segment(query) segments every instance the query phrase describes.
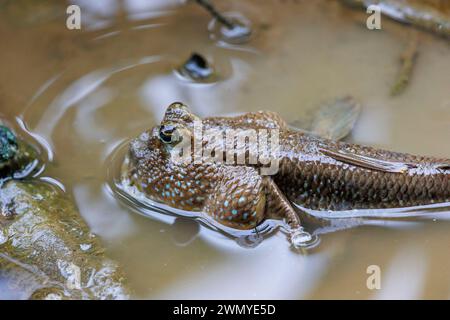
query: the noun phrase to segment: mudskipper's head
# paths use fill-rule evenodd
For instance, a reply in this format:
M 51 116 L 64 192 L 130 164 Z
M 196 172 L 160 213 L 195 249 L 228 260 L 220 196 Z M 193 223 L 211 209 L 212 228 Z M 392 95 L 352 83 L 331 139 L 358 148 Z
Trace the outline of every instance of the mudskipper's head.
M 194 126 L 201 122 L 200 118 L 192 113 L 186 106 L 181 103 L 175 102 L 168 107 L 160 124 L 143 133 L 130 143 L 128 175 L 132 183 L 141 191 L 154 200 L 186 209 L 195 209 L 199 204 L 195 199 L 200 191 L 193 188 L 189 180 L 193 170 L 190 166 L 192 159 L 191 151 L 186 153 L 185 149 L 191 150 L 191 144 L 193 140 Z M 182 191 L 184 185 L 187 192 Z
M 160 124 L 143 133 L 137 138 L 131 142 L 130 151 L 130 155 L 133 161 L 151 160 L 154 165 L 161 163 L 166 163 L 172 158 L 174 152 L 180 149 L 180 144 L 185 144 L 190 143 L 193 137 L 195 123 L 201 123 L 201 119 L 190 111 L 187 106 L 179 102 L 175 102 L 168 107 Z

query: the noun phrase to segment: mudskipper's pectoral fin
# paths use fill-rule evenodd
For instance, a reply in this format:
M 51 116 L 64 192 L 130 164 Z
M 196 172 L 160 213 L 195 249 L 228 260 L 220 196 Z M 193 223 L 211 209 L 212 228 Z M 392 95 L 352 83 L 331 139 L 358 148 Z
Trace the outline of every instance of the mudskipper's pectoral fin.
M 401 173 L 405 172 L 409 169 L 415 167 L 415 165 L 401 162 L 389 161 L 379 159 L 368 156 L 355 154 L 342 150 L 337 150 L 321 148 L 320 151 L 323 154 L 336 160 L 341 162 L 371 170 L 375 170 L 379 171 L 395 173 Z
M 262 180 L 258 174 L 257 169 L 243 166 L 226 166 L 223 170 L 223 176 L 217 183 L 214 189 L 208 194 L 203 210 L 206 213 L 219 223 L 232 228 L 246 230 L 255 228 L 264 220 L 265 216 L 266 195 Z

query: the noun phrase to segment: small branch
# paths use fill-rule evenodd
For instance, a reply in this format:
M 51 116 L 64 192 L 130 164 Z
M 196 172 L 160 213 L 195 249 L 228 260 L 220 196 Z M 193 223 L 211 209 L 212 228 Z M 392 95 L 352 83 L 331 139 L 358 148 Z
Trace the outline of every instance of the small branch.
M 222 24 L 229 29 L 233 29 L 234 28 L 234 24 L 228 19 L 216 10 L 214 6 L 207 0 L 195 0 L 198 4 L 204 8 L 215 18 Z
M 391 95 L 395 96 L 403 92 L 409 83 L 413 70 L 416 60 L 418 53 L 418 44 L 419 46 L 418 35 L 416 31 L 411 32 L 409 42 L 407 46 L 401 56 L 401 68 L 398 75 L 396 80 L 391 90 Z

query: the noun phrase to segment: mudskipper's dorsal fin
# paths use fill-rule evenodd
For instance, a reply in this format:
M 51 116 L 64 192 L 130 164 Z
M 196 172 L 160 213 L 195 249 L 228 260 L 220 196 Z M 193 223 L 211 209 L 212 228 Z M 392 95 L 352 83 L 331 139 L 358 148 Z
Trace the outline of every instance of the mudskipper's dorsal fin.
M 315 109 L 313 114 L 308 115 L 301 120 L 297 120 L 289 123 L 292 130 L 302 131 L 306 131 L 316 136 L 337 141 L 342 140 L 350 134 L 361 112 L 361 105 L 356 100 L 349 96 L 346 96 L 321 105 Z
M 375 170 L 379 171 L 395 173 L 405 173 L 408 169 L 416 167 L 414 166 L 416 165 L 400 162 L 381 160 L 373 157 L 360 155 L 343 150 L 339 150 L 320 148 L 320 152 L 329 157 L 341 162 L 371 170 Z
M 334 101 L 321 105 L 314 114 L 309 130 L 312 133 L 321 137 L 337 141 L 342 140 L 350 134 L 355 125 L 361 111 L 361 105 L 356 100 L 349 96 L 341 98 Z

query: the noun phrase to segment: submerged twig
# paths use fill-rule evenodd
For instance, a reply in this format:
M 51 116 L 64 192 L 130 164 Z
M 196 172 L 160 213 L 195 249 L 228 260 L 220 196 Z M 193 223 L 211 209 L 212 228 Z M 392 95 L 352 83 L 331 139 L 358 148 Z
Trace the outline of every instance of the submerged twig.
M 216 10 L 214 6 L 207 0 L 195 0 L 196 2 L 204 8 L 215 18 L 222 24 L 229 29 L 233 29 L 234 28 L 234 24 L 228 19 L 226 17 Z
M 401 56 L 401 69 L 391 90 L 391 95 L 395 96 L 403 92 L 409 83 L 413 70 L 418 53 L 418 44 L 419 44 L 417 31 L 410 32 L 410 38 L 408 43 L 406 47 Z
M 340 0 L 345 4 L 357 8 L 367 8 L 371 5 L 378 5 L 382 14 L 400 22 L 408 24 L 427 30 L 439 35 L 449 38 L 450 36 L 450 6 L 448 0 L 411 0 L 407 1 L 393 0 Z

